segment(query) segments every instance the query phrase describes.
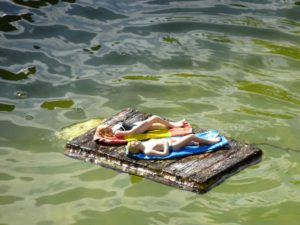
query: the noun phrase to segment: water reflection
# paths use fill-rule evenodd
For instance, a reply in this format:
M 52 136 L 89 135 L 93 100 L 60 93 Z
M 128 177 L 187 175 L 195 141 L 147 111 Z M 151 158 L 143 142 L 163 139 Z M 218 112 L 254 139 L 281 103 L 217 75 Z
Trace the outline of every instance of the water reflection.
M 300 100 L 299 84 L 300 1 L 198 1 L 188 0 L 101 1 L 47 0 L 31 1 L 13 0 L 0 3 L 0 148 L 1 162 L 0 185 L 1 224 L 80 224 L 87 223 L 132 224 L 132 218 L 139 223 L 153 224 L 230 224 L 233 220 L 235 224 L 281 223 L 297 224 L 299 199 L 299 135 Z M 209 129 L 218 129 L 228 136 L 250 143 L 257 143 L 265 152 L 262 163 L 242 171 L 208 193 L 201 196 L 171 188 L 149 181 L 70 159 L 62 155 L 65 141 L 57 138 L 56 133 L 72 124 L 96 118 L 107 118 L 121 109 L 128 106 L 176 120 L 185 118 L 194 125 Z
M 108 20 L 112 20 L 121 19 L 127 18 L 128 17 L 120 14 L 117 14 L 105 8 L 101 7 L 96 8 L 87 6 L 85 7 L 83 7 L 79 5 L 74 5 L 66 12 L 70 15 L 74 15 L 86 18 L 93 20 L 97 20 L 107 22 Z

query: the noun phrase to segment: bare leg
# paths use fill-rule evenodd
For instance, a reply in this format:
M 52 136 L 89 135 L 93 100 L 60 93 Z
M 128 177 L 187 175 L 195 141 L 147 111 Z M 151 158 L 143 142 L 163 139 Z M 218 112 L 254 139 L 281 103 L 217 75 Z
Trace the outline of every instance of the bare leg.
M 173 122 L 171 122 L 167 120 L 165 120 L 158 116 L 152 116 L 147 119 L 148 120 L 146 120 L 142 122 L 147 122 L 149 126 L 151 126 L 155 123 L 158 123 L 163 125 L 168 128 L 178 127 L 182 127 L 183 125 L 183 121 Z
M 152 116 L 147 119 L 141 122 L 130 130 L 128 131 L 118 131 L 114 134 L 119 135 L 127 135 L 132 134 L 143 133 L 149 130 L 153 130 L 155 128 L 159 129 L 166 128 L 182 127 L 183 125 L 183 121 L 175 122 L 170 122 L 161 118 L 162 117 L 156 116 Z M 163 126 L 153 126 L 154 123 L 160 124 Z
M 189 134 L 189 135 L 183 137 L 174 143 L 172 143 L 172 147 L 174 151 L 180 150 L 182 148 L 188 145 L 193 144 L 196 142 L 200 145 L 203 145 L 216 143 L 220 141 L 221 140 L 218 134 L 206 140 L 207 139 L 204 139 L 200 138 L 193 134 Z
M 165 120 L 158 116 L 152 116 L 146 120 L 149 123 L 150 127 L 155 123 L 158 123 L 163 125 L 167 128 L 182 127 L 184 124 L 184 120 L 176 122 L 170 122 L 172 121 Z
M 147 119 L 138 123 L 137 125 L 130 130 L 126 131 L 116 131 L 115 134 L 117 136 L 123 136 L 132 134 L 136 134 L 143 133 L 149 130 L 157 129 L 172 128 L 177 127 L 181 127 L 184 125 L 184 121 L 172 122 L 165 120 L 158 116 L 152 116 Z M 159 125 L 154 125 L 157 124 Z

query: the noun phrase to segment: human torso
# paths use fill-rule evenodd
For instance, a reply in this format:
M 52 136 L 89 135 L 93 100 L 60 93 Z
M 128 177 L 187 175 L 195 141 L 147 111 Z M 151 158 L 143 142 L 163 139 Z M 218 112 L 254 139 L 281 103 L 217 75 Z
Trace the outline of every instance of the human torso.
M 145 145 L 145 153 L 148 154 L 146 153 L 152 150 L 161 151 L 165 150 L 164 149 L 164 145 L 166 141 L 167 140 L 160 140 L 154 139 L 150 139 Z

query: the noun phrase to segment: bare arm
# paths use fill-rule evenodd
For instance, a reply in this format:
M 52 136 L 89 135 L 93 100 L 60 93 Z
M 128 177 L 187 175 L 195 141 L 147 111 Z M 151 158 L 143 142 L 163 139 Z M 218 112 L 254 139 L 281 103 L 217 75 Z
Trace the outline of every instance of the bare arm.
M 159 151 L 152 148 L 151 149 L 147 149 L 147 146 L 144 152 L 146 155 L 161 156 L 165 156 L 169 154 L 169 146 L 168 141 L 164 141 L 163 151 Z

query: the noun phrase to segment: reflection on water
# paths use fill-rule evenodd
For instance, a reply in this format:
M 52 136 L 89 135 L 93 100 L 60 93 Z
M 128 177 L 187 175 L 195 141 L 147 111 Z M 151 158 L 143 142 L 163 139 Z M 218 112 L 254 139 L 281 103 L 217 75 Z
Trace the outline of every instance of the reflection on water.
M 299 139 L 300 71 L 300 1 L 212 1 L 176 0 L 111 1 L 40 0 L 36 1 L 6 0 L 0 2 L 0 149 L 1 160 L 0 185 L 0 224 L 132 224 L 133 219 L 143 224 L 299 224 L 300 144 Z M 218 129 L 225 135 L 250 143 L 258 144 L 264 151 L 264 157 L 262 162 L 239 173 L 203 196 L 179 190 L 136 177 L 66 158 L 63 154 L 64 138 L 69 137 L 68 126 L 77 124 L 79 130 L 82 122 L 97 118 L 105 118 L 125 107 L 131 107 L 176 120 L 185 118 L 194 125 L 209 129 Z

